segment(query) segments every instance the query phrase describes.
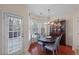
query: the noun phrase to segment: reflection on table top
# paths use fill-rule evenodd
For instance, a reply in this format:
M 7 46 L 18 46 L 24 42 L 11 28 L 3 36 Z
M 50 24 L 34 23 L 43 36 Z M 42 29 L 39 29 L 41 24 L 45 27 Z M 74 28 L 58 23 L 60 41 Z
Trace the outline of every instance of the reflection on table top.
M 51 38 L 41 37 L 41 39 L 40 37 L 38 41 L 47 42 L 54 42 L 56 38 Z

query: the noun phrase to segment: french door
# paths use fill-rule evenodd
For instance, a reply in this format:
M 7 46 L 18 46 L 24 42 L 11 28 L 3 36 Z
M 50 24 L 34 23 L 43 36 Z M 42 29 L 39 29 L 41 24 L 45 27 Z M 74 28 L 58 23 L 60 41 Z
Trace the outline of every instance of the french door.
M 22 31 L 22 18 L 19 16 L 13 14 L 7 13 L 5 15 L 5 39 L 7 43 L 6 44 L 6 54 L 21 54 L 23 51 L 23 44 Z

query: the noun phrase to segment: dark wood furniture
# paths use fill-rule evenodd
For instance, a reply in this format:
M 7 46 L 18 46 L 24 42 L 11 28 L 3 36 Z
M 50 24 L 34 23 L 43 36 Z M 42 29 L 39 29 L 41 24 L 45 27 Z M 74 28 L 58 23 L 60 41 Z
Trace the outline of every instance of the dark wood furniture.
M 61 39 L 60 44 L 65 45 L 66 45 L 66 21 L 64 20 L 62 21 L 61 22 L 61 26 L 62 24 L 61 29 L 61 33 L 63 34 Z
M 59 21 L 61 25 L 60 27 L 54 27 L 52 24 L 50 27 L 50 36 L 54 37 L 58 36 L 62 34 L 62 37 L 60 43 L 62 45 L 66 45 L 66 21 L 64 20 L 60 21 Z

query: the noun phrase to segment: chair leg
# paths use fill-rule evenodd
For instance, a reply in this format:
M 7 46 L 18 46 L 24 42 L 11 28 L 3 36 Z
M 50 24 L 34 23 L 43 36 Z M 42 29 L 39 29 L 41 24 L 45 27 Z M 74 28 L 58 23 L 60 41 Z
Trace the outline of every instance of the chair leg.
M 59 48 L 57 48 L 57 54 L 59 54 Z
M 52 51 L 53 55 L 55 54 L 54 51 L 55 50 Z
M 56 56 L 58 53 L 57 48 L 56 50 Z
M 43 49 L 45 50 L 45 54 L 47 54 L 47 49 Z

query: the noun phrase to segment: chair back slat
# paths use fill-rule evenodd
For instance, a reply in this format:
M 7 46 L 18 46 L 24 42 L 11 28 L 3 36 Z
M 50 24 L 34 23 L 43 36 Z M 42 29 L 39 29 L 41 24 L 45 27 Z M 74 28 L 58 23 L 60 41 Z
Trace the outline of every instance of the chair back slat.
M 61 36 L 57 37 L 54 44 L 55 44 L 55 47 L 58 47 L 59 46 L 62 35 L 59 35 Z

